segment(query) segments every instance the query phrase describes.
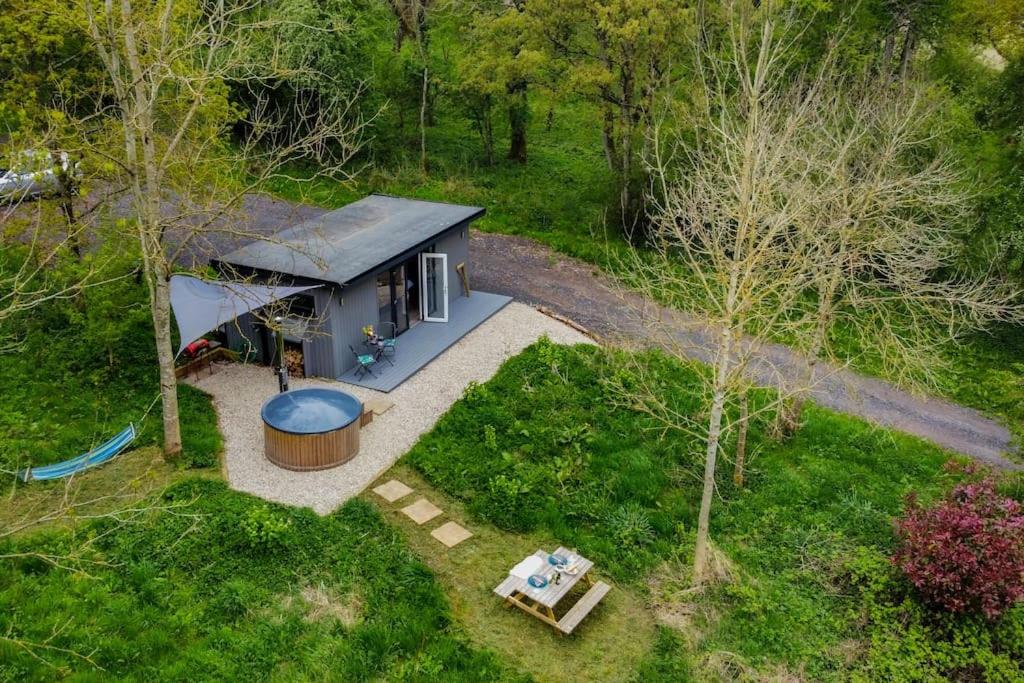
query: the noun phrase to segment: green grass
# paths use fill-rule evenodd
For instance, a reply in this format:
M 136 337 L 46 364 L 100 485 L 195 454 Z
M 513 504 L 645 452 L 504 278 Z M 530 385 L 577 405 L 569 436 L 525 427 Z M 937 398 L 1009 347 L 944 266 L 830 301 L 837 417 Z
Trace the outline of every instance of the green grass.
M 104 514 L 130 506 L 150 496 L 187 476 L 216 478 L 220 476 L 219 470 L 185 470 L 166 462 L 160 449 L 153 445 L 127 451 L 102 466 L 84 471 L 72 478 L 49 482 L 33 482 L 22 484 L 12 479 L 4 497 L 0 501 L 0 529 L 24 528 L 23 534 L 60 525 L 73 527 L 84 516 Z M 40 525 L 35 523 L 44 516 L 49 516 L 54 512 L 62 512 L 57 518 Z
M 192 478 L 174 485 L 159 501 L 173 510 L 149 514 L 141 523 L 127 525 L 101 540 L 90 577 L 67 573 L 36 560 L 6 561 L 0 565 L 0 680 L 47 680 L 72 675 L 77 680 L 288 680 L 495 681 L 524 679 L 501 665 L 493 655 L 471 648 L 451 620 L 445 597 L 428 569 L 412 555 L 398 536 L 368 504 L 354 500 L 324 519 L 308 511 L 275 506 L 229 490 L 223 483 Z M 36 551 L 61 551 L 74 541 L 64 532 L 24 540 Z M 84 527 L 99 534 L 103 524 Z
M 667 623 L 674 623 L 684 636 L 663 635 L 646 667 L 652 672 L 694 670 L 699 678 L 728 670 L 795 671 L 812 680 L 843 680 L 878 663 L 869 638 L 858 622 L 864 604 L 860 589 L 851 582 L 848 562 L 864 554 L 882 559 L 891 547 L 891 518 L 901 512 L 904 495 L 914 490 L 927 499 L 947 487 L 953 478 L 941 467 L 949 455 L 921 441 L 812 406 L 805 412 L 806 425 L 793 440 L 780 444 L 767 440 L 759 424 L 752 429 L 749 480 L 744 490 L 733 488 L 724 463 L 712 520 L 712 538 L 734 568 L 735 579 L 695 601 L 684 591 L 700 486 L 701 444 L 680 434 L 661 434 L 633 411 L 612 407 L 601 381 L 619 365 L 616 353 L 582 346 L 566 350 L 542 342 L 507 363 L 490 383 L 472 389 L 404 459 L 434 486 L 462 502 L 472 520 L 523 533 L 543 533 L 594 558 L 600 568 L 625 585 L 650 586 L 652 602 Z M 652 353 L 643 357 L 679 410 L 700 414 L 695 371 Z M 1007 619 L 1024 625 L 1024 606 Z M 1024 639 L 1010 636 L 1011 648 L 1024 649 Z

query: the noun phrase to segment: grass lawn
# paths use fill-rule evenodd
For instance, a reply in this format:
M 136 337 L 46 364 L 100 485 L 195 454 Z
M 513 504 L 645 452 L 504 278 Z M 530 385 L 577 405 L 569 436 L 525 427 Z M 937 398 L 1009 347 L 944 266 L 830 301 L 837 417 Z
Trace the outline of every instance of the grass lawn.
M 101 535 L 89 575 L 71 574 L 34 559 L 0 563 L 0 681 L 49 680 L 74 674 L 75 680 L 280 680 L 503 681 L 524 680 L 491 654 L 471 647 L 451 617 L 445 596 L 429 570 L 410 553 L 398 534 L 365 502 L 353 501 L 324 519 L 311 512 L 272 505 L 228 489 L 223 483 L 190 477 L 170 487 L 157 501 L 168 508 L 104 536 L 105 525 L 86 525 L 82 530 Z M 63 552 L 74 540 L 65 530 L 25 539 L 34 552 Z M 18 552 L 22 545 L 8 542 L 1 552 Z
M 539 549 L 554 550 L 560 542 L 540 529 L 529 533 L 510 533 L 483 521 L 471 525 L 468 511 L 455 499 L 433 488 L 421 475 L 407 465 L 398 464 L 382 476 L 378 484 L 395 477 L 413 488 L 415 492 L 392 504 L 371 493 L 374 483 L 361 497 L 377 506 L 390 524 L 400 529 L 410 548 L 430 567 L 450 598 L 453 615 L 476 645 L 496 652 L 517 669 L 531 674 L 539 681 L 619 681 L 631 678 L 652 648 L 656 635 L 654 620 L 636 586 L 617 585 L 569 638 L 558 635 L 553 628 L 515 609 L 505 608 L 492 591 L 515 563 Z M 466 527 L 475 535 L 451 550 L 430 536 L 430 530 L 451 519 Z M 444 510 L 445 514 L 419 527 L 399 511 L 422 495 Z M 595 568 L 595 577 L 608 580 L 599 567 Z M 571 605 L 578 595 L 567 596 L 565 605 Z

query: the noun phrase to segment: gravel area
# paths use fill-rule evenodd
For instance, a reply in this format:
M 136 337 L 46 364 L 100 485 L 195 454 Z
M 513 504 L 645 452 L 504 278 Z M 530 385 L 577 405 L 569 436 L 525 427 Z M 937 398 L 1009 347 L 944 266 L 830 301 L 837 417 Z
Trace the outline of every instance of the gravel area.
M 460 396 L 470 381 L 482 382 L 492 377 L 502 363 L 544 335 L 561 344 L 594 343 L 588 337 L 527 305 L 512 302 L 393 391 L 385 394 L 343 383 L 317 379 L 292 379 L 291 387 L 326 386 L 345 390 L 364 400 L 384 396 L 395 405 L 362 430 L 360 450 L 354 459 L 332 469 L 315 472 L 294 472 L 274 466 L 263 456 L 263 424 L 258 412 L 263 402 L 277 391 L 275 375 L 266 367 L 235 364 L 221 365 L 213 375 L 199 379 L 195 385 L 212 395 L 225 445 L 224 464 L 230 487 L 276 502 L 309 507 L 320 514 L 327 514 L 361 491 L 402 456 L 435 423 Z

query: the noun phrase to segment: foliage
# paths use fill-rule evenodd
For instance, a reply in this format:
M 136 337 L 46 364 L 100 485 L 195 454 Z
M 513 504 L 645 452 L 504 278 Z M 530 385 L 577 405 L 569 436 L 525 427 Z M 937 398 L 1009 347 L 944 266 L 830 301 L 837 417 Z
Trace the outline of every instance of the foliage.
M 928 603 L 953 613 L 980 613 L 993 620 L 1024 598 L 1024 511 L 1019 503 L 998 493 L 995 480 L 989 475 L 978 480 L 957 484 L 942 502 L 924 507 L 913 494 L 907 500 L 908 511 L 896 523 L 896 533 L 899 543 L 893 561 Z
M 246 535 L 250 548 L 257 551 L 272 552 L 287 545 L 290 539 L 289 534 L 291 526 L 290 520 L 274 513 L 268 506 L 255 506 L 250 509 L 242 520 L 241 525 Z
M 614 510 L 609 516 L 607 523 L 613 539 L 626 549 L 630 549 L 644 546 L 652 542 L 655 537 L 655 532 L 645 511 L 638 505 L 634 503 L 628 503 Z
M 307 510 L 268 505 L 217 482 L 189 479 L 166 491 L 163 501 L 183 503 L 173 514 L 159 512 L 104 539 L 92 578 L 75 575 L 31 561 L 0 564 L 0 644 L 0 680 L 53 680 L 54 675 L 127 679 L 194 680 L 233 680 L 308 679 L 433 681 L 522 680 L 502 667 L 490 653 L 474 651 L 452 625 L 444 595 L 428 570 L 411 555 L 399 538 L 367 504 L 355 501 L 324 519 Z M 365 616 L 356 624 L 344 624 L 335 619 L 311 619 L 300 592 L 308 585 L 325 585 L 333 595 L 359 594 Z M 271 553 L 250 544 L 245 520 L 269 515 L 291 528 L 290 543 Z M 61 534 L 22 540 L 35 550 L 56 549 L 74 540 Z M 11 642 L 11 637 L 86 654 L 92 664 L 64 650 L 36 648 L 39 660 Z M 103 534 L 103 527 L 94 527 L 86 533 Z
M 851 676 L 854 681 L 892 680 L 906 681 L 973 680 L 1011 683 L 1024 677 L 1024 606 L 1013 607 L 995 623 L 981 615 L 964 615 L 930 610 L 918 600 L 884 554 L 873 548 L 858 547 L 851 553 L 843 568 L 843 583 L 855 593 L 856 601 L 852 616 L 862 625 L 866 650 Z
M 87 49 L 88 38 L 84 30 L 82 13 L 76 0 L 6 0 L 0 15 L 0 81 L 5 85 L 0 91 L 0 126 L 7 132 L 25 125 L 45 125 L 60 101 L 74 108 L 88 106 L 88 95 L 100 77 L 98 59 Z

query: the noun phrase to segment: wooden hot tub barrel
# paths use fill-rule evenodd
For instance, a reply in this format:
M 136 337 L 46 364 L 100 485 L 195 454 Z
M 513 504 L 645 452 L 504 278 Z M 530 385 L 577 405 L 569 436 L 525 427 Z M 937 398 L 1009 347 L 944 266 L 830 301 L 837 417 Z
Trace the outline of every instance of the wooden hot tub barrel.
M 330 468 L 351 460 L 359 451 L 362 404 L 353 396 L 344 392 L 315 388 L 297 390 L 276 395 L 265 403 L 261 412 L 264 423 L 264 449 L 266 458 L 279 467 L 296 471 L 312 471 Z

